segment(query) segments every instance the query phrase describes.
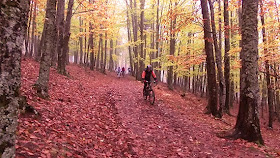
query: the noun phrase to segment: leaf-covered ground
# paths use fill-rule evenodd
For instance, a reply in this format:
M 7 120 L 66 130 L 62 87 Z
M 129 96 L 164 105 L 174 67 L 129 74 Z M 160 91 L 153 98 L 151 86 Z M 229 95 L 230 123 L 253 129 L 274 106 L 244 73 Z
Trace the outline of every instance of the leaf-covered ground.
M 32 86 L 35 82 L 38 75 L 39 64 L 33 61 L 28 60 L 22 62 L 22 94 L 27 97 L 29 104 L 36 108 L 40 112 L 41 116 L 36 116 L 28 114 L 21 114 L 19 120 L 17 147 L 17 158 L 26 157 L 30 158 L 35 157 L 122 157 L 209 157 L 275 157 L 280 156 L 280 126 L 276 121 L 274 130 L 265 129 L 265 121 L 262 122 L 262 133 L 267 146 L 259 147 L 255 144 L 240 140 L 230 140 L 219 138 L 215 135 L 220 131 L 230 129 L 234 126 L 235 117 L 226 116 L 221 120 L 202 113 L 207 101 L 188 93 L 183 99 L 177 92 L 170 91 L 162 84 L 155 87 L 156 97 L 156 103 L 152 106 L 142 98 L 142 83 L 136 81 L 131 77 L 117 78 L 113 72 L 106 75 L 73 65 L 67 67 L 70 74 L 70 78 L 57 74 L 54 69 L 51 70 L 50 79 L 50 96 L 49 100 L 44 100 L 37 97 L 35 91 Z

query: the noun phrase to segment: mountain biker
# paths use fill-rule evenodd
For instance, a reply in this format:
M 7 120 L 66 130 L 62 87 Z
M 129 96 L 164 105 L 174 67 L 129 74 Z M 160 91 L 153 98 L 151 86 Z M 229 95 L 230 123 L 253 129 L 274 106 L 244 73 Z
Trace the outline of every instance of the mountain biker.
M 143 88 L 144 92 L 146 88 L 148 84 L 149 83 L 148 82 L 149 82 L 151 81 L 151 78 L 152 76 L 157 83 L 157 79 L 155 74 L 153 70 L 152 71 L 152 66 L 150 65 L 149 64 L 143 72 L 142 75 L 142 80 L 144 83 L 144 90 Z M 144 81 L 149 81 L 146 82 Z
M 125 71 L 125 67 L 122 67 L 122 74 L 124 78 Z

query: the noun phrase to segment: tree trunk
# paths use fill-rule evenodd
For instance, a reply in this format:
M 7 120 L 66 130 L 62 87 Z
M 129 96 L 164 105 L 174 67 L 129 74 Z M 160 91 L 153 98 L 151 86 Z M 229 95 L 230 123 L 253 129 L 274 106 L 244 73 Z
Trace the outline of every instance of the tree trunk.
M 219 102 L 220 106 L 219 113 L 222 115 L 225 103 L 225 82 L 222 69 L 221 54 L 221 49 L 218 45 L 216 30 L 215 20 L 214 13 L 213 3 L 212 0 L 209 0 L 209 4 L 211 13 L 211 17 L 212 31 L 214 43 L 215 53 L 217 67 L 218 73 L 218 84 L 217 89 L 219 96 Z
M 160 26 L 159 19 L 159 8 L 160 2 L 161 1 L 157 0 L 157 10 L 156 25 L 156 58 L 159 58 L 159 37 L 160 33 L 159 30 Z M 156 75 L 159 79 L 160 81 L 160 70 L 157 70 L 155 71 Z M 159 69 L 160 69 L 159 65 L 161 64 L 158 62 L 156 62 L 155 65 L 156 68 Z
M 80 49 L 80 62 L 79 62 L 82 66 L 83 62 L 83 40 L 82 36 L 79 37 Z M 82 27 L 83 23 L 81 17 L 79 17 L 80 31 L 81 34 L 83 31 Z
M 266 60 L 265 63 L 266 74 L 267 92 L 268 101 L 269 111 L 269 123 L 268 125 L 271 129 L 273 126 L 273 95 L 273 91 L 271 82 L 270 71 L 270 65 L 268 60 Z M 265 27 L 264 14 L 265 14 L 263 10 L 263 0 L 260 0 L 260 4 L 261 14 L 260 13 L 261 18 L 262 28 L 262 32 L 264 47 L 264 54 L 268 59 L 267 54 L 268 56 L 267 46 L 266 31 Z
M 230 45 L 229 28 L 229 17 L 228 4 L 228 0 L 224 0 L 224 19 L 225 27 L 225 55 L 224 60 L 225 66 L 224 70 L 225 76 L 226 94 L 225 105 L 225 112 L 229 114 L 229 110 L 230 96 L 230 58 L 228 54 L 228 53 L 230 49 Z
M 102 34 L 100 34 L 99 37 L 99 46 L 97 58 L 96 70 L 99 70 L 100 66 L 100 59 L 101 47 L 103 46 L 101 46 L 103 42 L 102 39 Z
M 49 77 L 51 62 L 51 52 L 54 52 L 55 47 L 52 47 L 55 45 L 55 41 L 53 39 L 55 38 L 56 34 L 56 24 L 55 20 L 56 10 L 56 0 L 48 0 L 47 2 L 46 15 L 44 27 L 45 29 L 45 37 L 44 44 L 42 48 L 42 54 L 40 66 L 39 75 L 38 79 L 35 86 L 36 86 L 37 92 L 39 96 L 43 98 L 47 98 L 48 96 L 48 87 Z
M 61 70 L 60 68 L 59 72 L 64 75 L 68 75 L 67 71 L 66 70 L 66 65 L 69 61 L 69 42 L 71 33 L 70 32 L 71 22 L 72 14 L 72 10 L 74 2 L 74 0 L 69 0 L 68 5 L 67 14 L 65 24 L 64 36 L 63 45 L 62 59 Z
M 259 88 L 258 81 L 258 29 L 257 31 L 258 23 L 258 18 L 257 20 L 258 12 L 258 0 L 247 0 L 242 2 L 242 49 L 240 54 L 242 66 L 241 70 L 240 79 L 240 103 L 238 115 L 237 120 L 235 127 L 235 131 L 233 134 L 234 138 L 241 138 L 246 140 L 261 143 L 259 144 L 264 144 L 261 133 L 259 120 L 258 109 Z
M 143 69 L 144 70 L 145 65 L 144 64 L 144 59 L 145 61 L 144 54 L 144 42 L 145 38 L 144 31 L 144 12 L 145 0 L 140 0 L 140 8 L 141 12 L 140 19 L 140 36 L 141 40 L 140 49 L 140 71 L 141 69 L 140 73 Z
M 132 2 L 132 0 L 130 0 L 130 6 L 133 11 L 132 18 L 133 32 L 134 46 L 133 51 L 134 49 L 134 55 L 136 59 L 135 65 L 134 65 L 136 77 L 137 80 L 141 80 L 141 73 L 140 75 L 141 70 L 138 69 L 140 69 L 139 66 L 139 62 L 138 49 L 138 45 L 136 43 L 138 39 L 138 24 L 136 8 L 137 8 L 137 1 L 135 0 Z M 134 7 L 133 5 L 134 3 Z
M 32 20 L 32 28 L 31 39 L 32 37 L 31 42 L 32 40 L 30 51 L 30 56 L 31 58 L 34 54 L 34 50 L 36 37 L 35 33 L 36 27 L 36 23 L 37 9 L 37 3 L 38 2 L 34 1 L 34 8 Z
M 204 33 L 205 45 L 205 49 L 207 57 L 206 56 L 207 70 L 207 82 L 209 95 L 208 100 L 208 106 L 212 115 L 218 117 L 217 104 L 217 93 L 216 74 L 214 57 L 213 46 L 211 42 L 207 39 L 212 39 L 211 33 L 210 22 L 209 13 L 207 4 L 207 0 L 201 0 L 202 13 L 203 17 L 204 25 Z
M 94 53 L 95 55 L 94 50 L 94 42 L 92 30 L 93 28 L 92 29 L 92 24 L 91 23 L 89 24 L 90 26 L 89 30 L 90 29 L 89 43 L 90 49 L 91 54 L 90 52 L 90 69 L 93 70 L 94 70 Z
M 19 103 L 21 80 L 21 56 L 27 25 L 27 21 L 29 6 L 29 1 L 24 0 L 20 0 L 13 3 L 10 1 L 0 1 L 0 21 L 1 25 L 0 30 L 0 76 L 0 127 L 1 130 L 0 135 L 0 157 L 6 158 L 15 157 L 15 145 L 17 125 L 18 124 L 17 120 Z
M 104 54 L 104 64 L 102 69 L 102 73 L 104 73 L 105 75 L 106 71 L 107 57 L 107 31 L 105 34 L 105 41 Z
M 27 28 L 26 31 L 28 33 L 24 34 L 26 35 L 25 38 L 25 55 L 26 57 L 30 57 L 30 51 L 29 47 L 30 43 L 30 31 L 32 19 L 31 21 L 32 17 L 33 9 L 33 3 L 30 3 L 32 4 L 28 6 L 30 7 L 29 9 L 30 11 L 28 17 L 30 18 L 27 18 L 28 22 Z
M 104 44 L 103 39 L 103 34 L 101 34 L 100 50 L 101 57 L 100 62 L 100 71 L 103 72 L 104 62 L 104 53 L 103 42 Z
M 173 9 L 177 6 L 177 2 L 175 2 L 175 4 L 174 8 L 173 8 L 172 3 L 171 1 L 171 13 L 172 17 L 169 19 L 171 20 L 170 23 L 170 55 L 173 56 L 174 56 L 175 50 L 176 41 L 175 36 L 176 18 L 176 16 L 173 17 Z M 167 79 L 168 87 L 171 91 L 174 87 L 173 86 L 173 66 L 168 66 L 168 77 Z
M 64 74 L 65 71 L 63 70 L 64 64 L 63 58 L 64 38 L 64 27 L 65 29 L 64 19 L 65 1 L 66 0 L 59 0 L 57 4 L 57 19 L 56 17 L 58 28 L 58 37 L 57 51 L 58 57 L 57 70 L 59 73 Z
M 114 66 L 113 57 L 113 41 L 111 38 L 110 43 L 110 55 L 109 66 L 109 70 L 112 71 L 114 70 Z

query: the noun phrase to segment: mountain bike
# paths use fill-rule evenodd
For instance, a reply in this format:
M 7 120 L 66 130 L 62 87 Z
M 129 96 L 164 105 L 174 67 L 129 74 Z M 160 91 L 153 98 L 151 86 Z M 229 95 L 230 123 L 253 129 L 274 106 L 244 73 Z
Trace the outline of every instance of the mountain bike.
M 143 96 L 146 101 L 149 97 L 149 101 L 151 105 L 153 105 L 155 101 L 155 93 L 153 89 L 151 83 L 153 82 L 149 81 L 143 81 L 147 83 L 147 87 L 146 85 L 145 89 L 143 89 Z M 154 84 L 157 82 L 153 81 Z

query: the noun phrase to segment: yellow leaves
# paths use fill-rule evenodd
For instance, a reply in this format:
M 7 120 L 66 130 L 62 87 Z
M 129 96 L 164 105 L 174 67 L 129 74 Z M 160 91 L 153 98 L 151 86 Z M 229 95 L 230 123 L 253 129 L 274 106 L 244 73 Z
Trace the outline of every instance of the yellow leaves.
M 227 53 L 231 56 L 237 56 L 235 55 L 241 52 L 241 47 L 236 47 L 238 48 L 234 48 L 230 49 L 231 50 Z

